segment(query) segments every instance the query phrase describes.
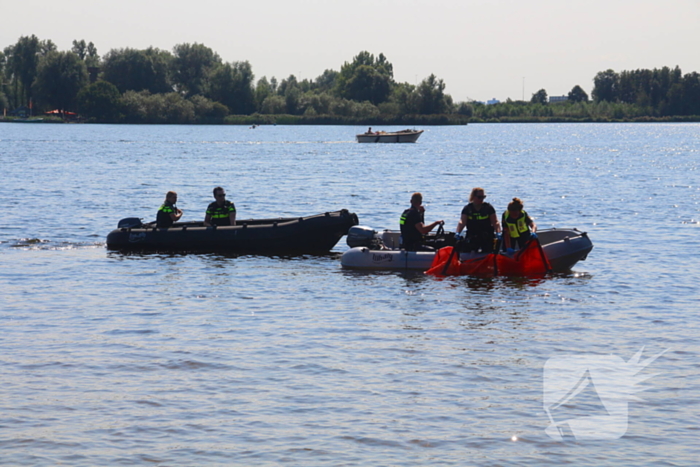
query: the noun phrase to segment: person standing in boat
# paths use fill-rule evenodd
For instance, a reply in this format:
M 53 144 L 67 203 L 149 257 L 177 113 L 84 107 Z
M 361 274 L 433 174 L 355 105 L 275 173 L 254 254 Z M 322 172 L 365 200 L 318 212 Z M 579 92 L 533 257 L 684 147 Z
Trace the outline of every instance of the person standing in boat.
M 424 236 L 431 231 L 438 225 L 445 225 L 443 220 L 436 221 L 428 225 L 424 224 L 424 215 L 425 209 L 422 205 L 422 194 L 416 191 L 411 198 L 411 207 L 403 212 L 400 219 L 401 241 L 401 247 L 406 250 L 411 251 L 432 251 L 432 248 L 423 245 Z
M 490 253 L 493 251 L 495 235 L 501 232 L 501 227 L 498 221 L 495 210 L 492 205 L 483 201 L 486 197 L 485 190 L 479 187 L 474 187 L 471 192 L 468 204 L 462 210 L 460 220 L 456 228 L 456 233 L 459 235 L 466 226 L 467 231 L 466 234 L 466 244 L 463 251 L 480 251 L 484 253 Z
M 233 202 L 226 200 L 226 193 L 222 187 L 217 187 L 213 189 L 213 194 L 216 201 L 211 203 L 207 208 L 204 221 L 204 226 L 210 226 L 214 225 L 219 226 L 231 226 L 235 225 L 236 217 L 236 210 Z
M 157 214 L 156 225 L 159 228 L 169 228 L 182 217 L 183 211 L 176 207 L 175 204 L 177 201 L 177 193 L 172 191 L 167 192 L 165 200 L 158 210 Z
M 524 247 L 528 240 L 534 236 L 536 237 L 536 225 L 523 208 L 524 207 L 522 201 L 516 197 L 508 205 L 507 209 L 502 216 L 503 232 L 504 245 L 507 251 L 512 251 L 516 245 L 521 249 Z

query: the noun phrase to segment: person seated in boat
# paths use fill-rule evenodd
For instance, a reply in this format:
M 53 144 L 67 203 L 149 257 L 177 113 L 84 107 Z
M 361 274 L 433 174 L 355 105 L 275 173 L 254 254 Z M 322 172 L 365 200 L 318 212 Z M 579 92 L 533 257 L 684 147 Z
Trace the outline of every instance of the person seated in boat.
M 372 130 L 372 129 L 373 128 L 369 127 L 366 133 L 366 134 L 371 135 L 375 134 Z M 377 134 L 380 132 L 375 133 Z
M 156 226 L 159 228 L 169 228 L 182 217 L 183 211 L 176 207 L 175 204 L 177 201 L 177 193 L 173 191 L 169 191 L 166 195 L 164 203 L 159 208 L 157 213 Z
M 521 250 L 535 233 L 537 228 L 534 222 L 523 208 L 523 204 L 521 200 L 516 197 L 508 205 L 507 210 L 502 214 L 503 233 L 504 247 L 507 251 L 512 252 L 516 246 Z
M 217 187 L 213 189 L 213 194 L 216 201 L 212 202 L 207 208 L 204 221 L 204 226 L 210 226 L 214 225 L 219 226 L 231 226 L 235 225 L 236 217 L 236 210 L 233 202 L 226 200 L 226 193 L 222 187 Z
M 422 205 L 422 194 L 416 191 L 411 198 L 411 207 L 403 212 L 400 218 L 401 242 L 401 247 L 408 251 L 433 251 L 433 248 L 423 245 L 424 236 L 434 229 L 437 225 L 445 225 L 443 220 L 436 221 L 428 225 L 424 224 L 424 215 L 425 209 Z
M 484 253 L 492 253 L 494 246 L 494 241 L 496 234 L 501 232 L 501 227 L 497 218 L 495 210 L 492 205 L 483 201 L 486 197 L 485 190 L 479 187 L 474 187 L 471 192 L 468 204 L 463 209 L 461 213 L 461 217 L 455 230 L 458 236 L 466 226 L 466 242 L 461 249 L 466 252 L 473 251 L 480 251 Z

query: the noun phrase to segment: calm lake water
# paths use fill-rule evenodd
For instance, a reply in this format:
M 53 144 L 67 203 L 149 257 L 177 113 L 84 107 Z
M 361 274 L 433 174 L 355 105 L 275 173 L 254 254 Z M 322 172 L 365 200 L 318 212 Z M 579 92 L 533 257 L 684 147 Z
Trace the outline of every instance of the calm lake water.
M 365 127 L 319 126 L 166 126 L 0 124 L 0 465 L 326 465 L 330 466 L 477 465 L 696 465 L 700 456 L 699 238 L 700 234 L 700 124 L 559 124 L 429 127 L 414 145 L 356 144 L 352 138 Z M 395 229 L 413 191 L 423 192 L 429 222 L 443 218 L 453 230 L 472 187 L 481 185 L 500 214 L 512 197 L 519 196 L 540 227 L 575 227 L 588 232 L 596 248 L 571 273 L 537 280 L 450 278 L 442 280 L 420 274 L 352 272 L 339 267 L 344 239 L 326 256 L 286 257 L 216 255 L 125 255 L 106 251 L 103 240 L 121 218 L 134 216 L 152 220 L 168 189 L 177 191 L 185 220 L 201 220 L 215 185 L 222 185 L 236 205 L 239 218 L 298 216 L 345 208 L 357 213 L 363 226 Z M 639 398 L 626 404 L 624 383 L 633 379 L 621 366 L 607 376 L 589 367 L 590 386 L 551 413 L 556 422 L 611 414 L 611 400 L 625 400 L 622 432 L 605 435 L 605 420 L 591 439 L 569 432 L 559 442 L 544 432 L 550 424 L 543 392 L 554 387 L 545 374 L 549 363 L 616 358 L 629 363 L 642 347 L 642 360 L 667 351 L 640 371 Z M 622 394 L 611 397 L 605 378 Z

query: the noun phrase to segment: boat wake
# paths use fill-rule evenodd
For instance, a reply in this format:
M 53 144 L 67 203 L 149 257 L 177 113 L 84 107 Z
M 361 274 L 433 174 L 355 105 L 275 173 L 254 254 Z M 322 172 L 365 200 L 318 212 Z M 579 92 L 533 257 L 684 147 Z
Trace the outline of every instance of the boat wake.
M 77 249 L 100 248 L 105 248 L 105 242 L 79 242 L 59 241 L 37 238 L 19 238 L 0 241 L 0 248 L 9 248 L 17 250 L 70 250 Z

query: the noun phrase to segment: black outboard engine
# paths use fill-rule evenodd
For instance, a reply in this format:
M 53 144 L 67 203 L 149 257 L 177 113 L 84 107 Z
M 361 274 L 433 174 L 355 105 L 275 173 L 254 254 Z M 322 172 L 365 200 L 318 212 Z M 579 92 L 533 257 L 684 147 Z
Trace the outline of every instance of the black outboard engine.
M 349 229 L 347 236 L 347 243 L 351 248 L 358 247 L 366 247 L 372 250 L 380 250 L 384 246 L 381 238 L 376 231 L 368 227 L 362 226 L 354 226 Z
M 118 228 L 141 228 L 143 224 L 141 218 L 132 217 L 130 218 L 125 218 L 120 220 L 118 224 Z

